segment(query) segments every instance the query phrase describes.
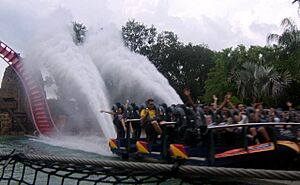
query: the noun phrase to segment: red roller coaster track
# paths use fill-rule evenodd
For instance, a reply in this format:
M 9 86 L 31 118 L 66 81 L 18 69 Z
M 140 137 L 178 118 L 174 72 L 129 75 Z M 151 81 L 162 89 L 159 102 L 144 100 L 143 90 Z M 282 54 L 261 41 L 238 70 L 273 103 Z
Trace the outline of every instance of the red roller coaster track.
M 26 92 L 31 113 L 34 124 L 37 130 L 40 134 L 48 136 L 52 134 L 57 133 L 57 129 L 52 119 L 49 109 L 44 91 L 39 82 L 28 73 L 27 73 L 20 57 L 16 52 L 0 40 L 0 57 L 13 68 L 21 80 Z

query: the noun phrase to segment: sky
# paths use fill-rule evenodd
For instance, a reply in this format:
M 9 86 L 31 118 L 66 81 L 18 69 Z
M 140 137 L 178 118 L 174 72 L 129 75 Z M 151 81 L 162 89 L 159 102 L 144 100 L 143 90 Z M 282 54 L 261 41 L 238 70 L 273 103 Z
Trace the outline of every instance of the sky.
M 160 31 L 172 31 L 178 35 L 180 41 L 186 43 L 190 42 L 194 44 L 206 44 L 211 49 L 218 51 L 230 47 L 235 47 L 241 43 L 247 46 L 254 45 L 266 45 L 266 38 L 269 33 L 281 33 L 280 23 L 283 18 L 290 17 L 299 25 L 298 4 L 292 4 L 292 0 L 224 0 L 220 1 L 202 0 L 88 0 L 84 1 L 80 0 L 28 0 L 24 1 L 20 0 L 0 0 L 0 39 L 8 44 L 20 52 L 22 56 L 26 56 L 26 49 L 30 41 L 32 31 L 38 27 L 41 20 L 50 15 L 58 9 L 62 9 L 68 12 L 74 21 L 85 24 L 88 28 L 93 27 L 102 27 L 106 24 L 113 24 L 120 28 L 128 19 L 134 19 L 149 26 L 153 24 Z M 0 65 L 0 74 L 2 69 Z
M 172 31 L 178 34 L 180 40 L 185 43 L 191 42 L 195 44 L 206 43 L 211 49 L 220 50 L 229 47 L 234 47 L 239 44 L 250 45 L 266 45 L 266 38 L 268 33 L 280 33 L 280 23 L 283 18 L 290 17 L 299 22 L 299 18 L 297 10 L 299 5 L 293 4 L 291 0 L 230 0 L 215 1 L 207 0 L 109 0 L 105 1 L 91 0 L 89 4 L 95 6 L 88 6 L 86 1 L 78 1 L 74 4 L 74 0 L 66 0 L 60 5 L 70 8 L 74 16 L 80 21 L 88 25 L 96 22 L 100 22 L 104 19 L 108 19 L 120 27 L 129 19 L 135 19 L 138 21 L 150 26 L 152 24 L 161 31 L 165 30 Z M 99 7 L 108 7 L 105 11 L 99 12 Z

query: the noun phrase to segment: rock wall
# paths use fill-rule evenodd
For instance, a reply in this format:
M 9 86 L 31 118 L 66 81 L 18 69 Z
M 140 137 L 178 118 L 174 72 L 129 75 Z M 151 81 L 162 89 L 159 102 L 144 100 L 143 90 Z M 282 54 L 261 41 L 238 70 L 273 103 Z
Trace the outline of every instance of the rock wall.
M 10 66 L 6 68 L 2 81 L 0 91 L 0 135 L 18 135 L 29 134 L 33 132 L 34 128 L 30 118 L 30 110 L 28 109 L 28 105 L 24 88 L 19 78 L 12 68 Z

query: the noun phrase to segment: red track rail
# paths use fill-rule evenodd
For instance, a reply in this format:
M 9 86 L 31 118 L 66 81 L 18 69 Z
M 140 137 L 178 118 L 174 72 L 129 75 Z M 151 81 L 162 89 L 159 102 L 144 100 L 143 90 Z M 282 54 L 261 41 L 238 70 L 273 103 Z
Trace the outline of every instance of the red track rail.
M 10 65 L 21 79 L 23 85 L 26 92 L 34 124 L 37 130 L 40 134 L 48 136 L 52 134 L 57 133 L 57 129 L 52 119 L 49 109 L 44 91 L 37 80 L 36 80 L 28 73 L 27 73 L 19 55 L 15 51 L 9 47 L 4 43 L 0 40 L 0 58 L 4 59 L 4 61 Z

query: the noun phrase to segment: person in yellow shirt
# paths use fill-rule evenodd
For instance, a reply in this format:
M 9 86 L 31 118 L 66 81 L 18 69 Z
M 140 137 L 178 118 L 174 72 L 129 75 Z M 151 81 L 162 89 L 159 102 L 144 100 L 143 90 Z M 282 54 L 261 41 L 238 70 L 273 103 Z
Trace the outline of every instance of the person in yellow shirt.
M 154 104 L 154 100 L 152 99 L 148 99 L 146 102 L 146 106 L 147 106 L 144 110 L 143 108 L 140 114 L 141 120 L 141 121 L 144 126 L 146 134 L 146 139 L 148 142 L 155 143 L 158 135 L 160 135 L 162 132 L 158 120 L 158 114 L 156 108 Z

